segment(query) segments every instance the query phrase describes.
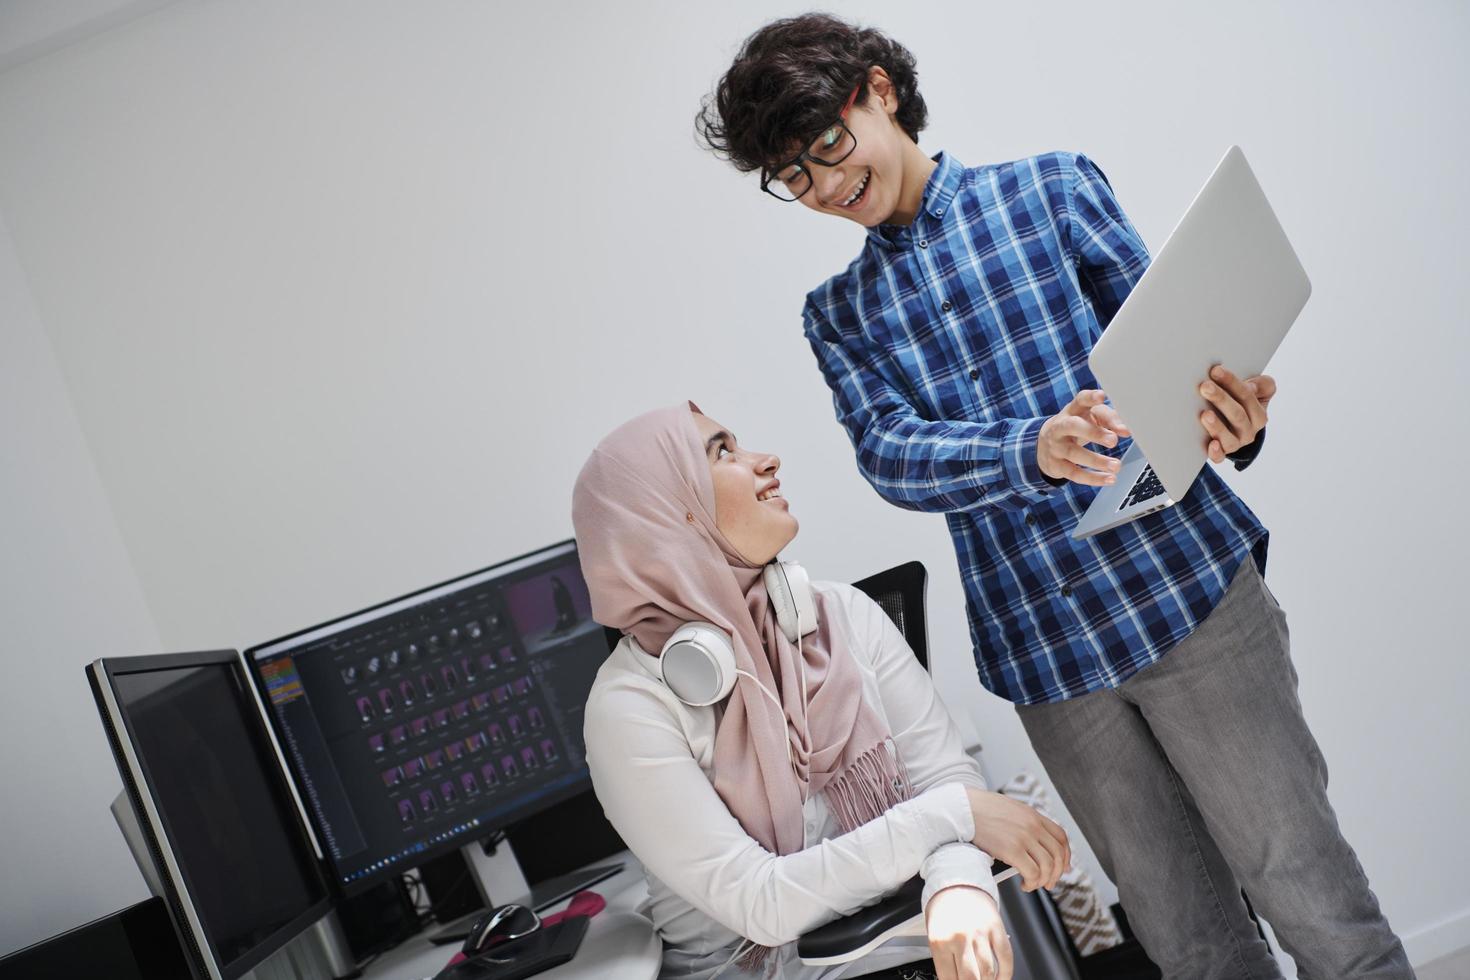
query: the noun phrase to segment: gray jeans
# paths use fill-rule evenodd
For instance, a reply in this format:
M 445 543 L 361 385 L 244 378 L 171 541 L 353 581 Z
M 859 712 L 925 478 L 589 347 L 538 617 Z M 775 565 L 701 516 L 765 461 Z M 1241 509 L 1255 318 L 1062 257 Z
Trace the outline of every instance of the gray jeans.
M 1178 647 L 1116 688 L 1066 701 L 1016 708 L 1036 752 L 1108 875 L 1115 881 L 1130 923 L 1145 949 L 1170 980 L 1217 980 L 1282 976 L 1249 918 L 1241 888 L 1298 964 L 1300 977 L 1321 980 L 1414 977 L 1403 948 L 1383 916 L 1360 864 L 1341 832 L 1326 793 L 1328 768 L 1302 715 L 1284 615 L 1248 557 L 1215 610 Z

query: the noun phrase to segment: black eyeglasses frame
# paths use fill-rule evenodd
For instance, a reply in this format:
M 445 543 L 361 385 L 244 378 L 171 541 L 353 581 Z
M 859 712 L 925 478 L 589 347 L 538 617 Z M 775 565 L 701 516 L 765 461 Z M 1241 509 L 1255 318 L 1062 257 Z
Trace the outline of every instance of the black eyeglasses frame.
M 760 186 L 762 191 L 783 202 L 792 203 L 798 200 L 811 190 L 815 182 L 813 173 L 802 164 L 806 162 L 826 167 L 836 166 L 848 158 L 857 147 L 857 139 L 845 120 L 854 103 L 861 88 L 860 84 L 853 91 L 835 121 L 823 127 L 802 145 L 807 148 L 796 156 L 772 169 L 763 171 Z M 852 139 L 852 144 L 842 156 L 834 160 L 823 160 L 811 155 L 811 146 L 824 133 L 833 128 L 839 128 Z M 777 179 L 777 175 L 793 166 L 801 166 L 808 179 L 807 187 L 795 196 L 783 196 L 770 188 L 773 183 L 785 184 Z

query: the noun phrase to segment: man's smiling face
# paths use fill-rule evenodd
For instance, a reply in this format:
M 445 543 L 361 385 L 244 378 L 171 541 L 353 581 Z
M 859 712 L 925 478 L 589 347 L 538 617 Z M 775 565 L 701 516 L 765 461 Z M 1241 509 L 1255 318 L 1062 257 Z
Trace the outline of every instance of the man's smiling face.
M 870 74 L 866 99 L 848 109 L 845 123 L 857 145 L 845 159 L 832 166 L 803 163 L 811 176 L 812 187 L 797 200 L 809 209 L 851 220 L 865 227 L 873 227 L 888 221 L 899 207 L 905 181 L 905 148 L 914 144 L 896 121 L 897 102 L 888 79 L 879 69 Z M 825 134 L 817 137 L 818 146 L 824 139 Z

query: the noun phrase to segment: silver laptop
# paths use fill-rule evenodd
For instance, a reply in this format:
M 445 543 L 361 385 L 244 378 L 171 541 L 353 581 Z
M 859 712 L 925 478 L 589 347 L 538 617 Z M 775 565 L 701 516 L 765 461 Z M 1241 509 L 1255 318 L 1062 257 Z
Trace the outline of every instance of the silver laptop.
M 1080 540 L 1163 509 L 1183 499 L 1206 461 L 1207 437 L 1198 417 L 1210 405 L 1197 392 L 1213 364 L 1222 364 L 1243 378 L 1261 373 L 1310 296 L 1311 283 L 1239 147 L 1232 146 L 1226 154 L 1095 345 L 1088 360 L 1093 373 L 1134 436 L 1114 484 L 1100 489 L 1072 536 Z

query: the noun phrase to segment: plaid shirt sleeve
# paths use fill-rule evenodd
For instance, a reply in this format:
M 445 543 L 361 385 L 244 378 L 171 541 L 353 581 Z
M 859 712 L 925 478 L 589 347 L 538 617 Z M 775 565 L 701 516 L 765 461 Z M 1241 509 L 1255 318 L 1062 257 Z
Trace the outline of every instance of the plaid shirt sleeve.
M 1102 171 L 1085 156 L 1078 155 L 1072 182 L 1067 199 L 1067 212 L 1069 239 L 1077 264 L 1080 284 L 1090 300 L 1100 325 L 1106 327 L 1147 268 L 1150 260 L 1146 246 L 1124 213 Z
M 1234 468 L 1238 471 L 1246 469 L 1259 455 L 1264 443 L 1266 435 L 1266 429 L 1262 428 L 1258 433 L 1254 441 L 1238 449 L 1233 453 L 1227 454 L 1227 458 L 1234 464 Z
M 853 443 L 860 472 L 884 499 L 906 509 L 929 512 L 965 511 L 988 507 L 1017 509 L 1044 498 L 1054 489 L 1041 472 L 1037 460 L 1037 438 L 1044 419 L 1007 419 L 995 422 L 935 421 L 922 418 L 901 392 L 872 367 L 873 359 L 859 331 L 839 332 L 810 300 L 804 313 L 806 335 L 833 396 L 837 416 Z

